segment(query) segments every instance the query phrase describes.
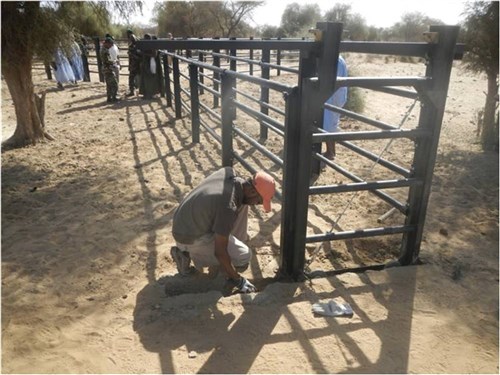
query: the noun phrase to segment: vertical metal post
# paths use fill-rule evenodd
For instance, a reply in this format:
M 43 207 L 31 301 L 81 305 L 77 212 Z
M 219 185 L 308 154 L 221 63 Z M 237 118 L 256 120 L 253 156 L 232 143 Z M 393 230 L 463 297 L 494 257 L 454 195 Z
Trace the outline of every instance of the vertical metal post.
M 174 93 L 174 97 L 175 113 L 176 119 L 178 119 L 182 118 L 181 94 L 180 80 L 179 65 L 178 59 L 177 57 L 173 57 L 172 63 L 173 71 Z
M 249 74 L 253 76 L 253 63 L 249 63 Z M 254 51 L 255 50 L 251 49 L 249 51 L 249 59 L 252 60 L 253 60 Z M 251 35 L 250 40 L 252 40 L 255 38 L 252 36 Z
M 200 137 L 200 125 L 199 106 L 198 83 L 198 67 L 194 64 L 190 64 L 189 67 L 190 87 L 191 109 L 192 140 L 193 143 L 199 143 Z
M 170 77 L 168 61 L 169 60 L 167 55 L 162 56 L 164 72 L 165 88 L 166 97 L 167 103 L 167 107 L 172 107 L 172 95 L 170 83 Z
M 95 37 L 93 38 L 95 47 L 97 63 L 98 70 L 99 82 L 104 82 L 104 75 L 102 69 L 102 63 L 100 53 L 100 42 L 99 37 Z
M 204 84 L 204 75 L 203 77 L 204 69 L 201 67 L 199 67 L 199 82 L 202 84 Z M 198 55 L 198 59 L 200 62 L 204 62 L 204 54 L 201 52 L 200 51 Z M 202 86 L 199 86 L 199 94 L 202 95 L 204 94 L 204 90 Z M 202 39 L 204 38 L 199 38 Z
M 281 51 L 279 48 L 277 51 L 276 49 L 277 58 L 276 56 L 277 64 L 279 66 L 281 65 Z M 277 76 L 280 76 L 281 69 L 278 67 L 277 70 Z M 278 37 L 277 40 L 281 40 L 281 37 Z
M 414 232 L 404 233 L 402 240 L 401 252 L 399 260 L 401 264 L 406 265 L 413 263 L 418 259 L 431 187 L 433 173 L 444 112 L 456 42 L 459 30 L 459 26 L 431 26 L 429 31 L 438 33 L 438 41 L 432 46 L 426 70 L 426 76 L 432 78 L 431 88 L 425 91 L 419 90 L 422 103 L 418 128 L 427 130 L 433 134 L 430 138 L 417 138 L 413 166 L 413 177 L 422 180 L 424 184 L 412 186 L 409 190 L 408 204 L 409 208 L 405 224 L 416 228 Z
M 233 102 L 234 98 L 234 90 L 235 78 L 225 73 L 221 74 L 221 88 L 222 102 L 221 106 L 222 128 L 222 163 L 224 167 L 233 165 L 233 122 L 236 117 L 236 109 Z
M 309 116 L 312 107 L 317 106 L 312 95 L 319 87 L 317 78 L 303 79 L 301 87 L 296 87 L 286 98 L 285 139 L 284 152 L 283 193 L 280 251 L 280 275 L 286 278 L 291 278 L 297 281 L 302 279 L 305 260 L 305 240 L 306 236 L 309 194 L 309 187 L 311 163 L 311 151 L 312 141 L 311 120 Z
M 265 103 L 269 103 L 269 88 L 261 86 L 261 90 L 260 101 Z M 261 66 L 261 78 L 269 80 L 270 75 L 270 70 L 269 66 Z M 261 61 L 265 63 L 270 63 L 270 49 L 262 49 L 262 57 Z M 264 140 L 268 138 L 268 128 L 262 124 L 260 126 L 260 140 Z M 261 104 L 260 107 L 260 112 L 263 114 L 268 115 L 268 108 Z
M 219 83 L 215 81 L 220 81 L 220 75 L 218 71 L 214 71 L 213 74 L 214 81 L 213 83 L 213 87 L 214 91 L 219 91 Z M 213 56 L 213 65 L 218 68 L 220 68 L 220 57 L 218 56 Z M 219 97 L 215 95 L 213 97 L 213 108 L 217 108 L 219 105 Z M 215 53 L 220 53 L 220 50 L 216 49 L 212 51 Z M 213 38 L 216 39 L 220 39 L 218 38 Z
M 234 59 L 230 59 L 230 70 L 237 72 L 237 61 Z M 237 50 L 235 49 L 231 49 L 230 52 L 230 56 L 235 57 L 237 56 Z M 234 92 L 234 98 L 236 101 L 237 96 L 236 92 L 235 94 Z M 234 86 L 236 88 L 237 83 L 235 79 Z M 232 40 L 236 40 L 236 38 L 229 38 Z
M 52 80 L 52 76 L 50 64 L 48 62 L 44 62 L 45 71 L 47 75 L 47 79 L 49 80 Z
M 340 49 L 340 45 L 343 27 L 342 23 L 318 22 L 316 28 L 321 32 L 321 51 L 317 61 L 317 72 L 319 79 L 319 95 L 318 99 L 321 104 L 312 114 L 315 126 L 319 128 L 323 126 L 324 109 L 322 104 L 333 94 L 337 75 L 338 58 Z M 321 170 L 319 160 L 313 158 L 312 163 L 312 173 L 319 175 Z M 317 153 L 321 153 L 321 143 L 313 144 L 312 151 Z

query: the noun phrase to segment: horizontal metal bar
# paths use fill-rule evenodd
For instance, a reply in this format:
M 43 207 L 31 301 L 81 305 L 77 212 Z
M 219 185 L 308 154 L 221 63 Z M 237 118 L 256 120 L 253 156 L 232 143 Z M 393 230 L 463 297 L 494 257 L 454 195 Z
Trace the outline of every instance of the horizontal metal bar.
M 386 268 L 386 264 L 372 264 L 374 265 L 362 266 L 363 267 L 344 268 L 335 270 L 312 270 L 308 272 L 305 272 L 305 276 L 310 279 L 329 277 L 335 276 L 340 274 L 349 273 L 364 273 L 370 270 L 374 270 L 378 271 Z
M 200 120 L 200 125 L 204 127 L 213 137 L 216 141 L 218 141 L 222 146 L 222 137 L 215 132 L 212 128 L 201 119 Z
M 370 88 L 384 86 L 411 86 L 415 87 L 424 85 L 425 84 L 430 84 L 433 78 L 427 77 L 337 77 L 335 88 L 342 87 L 357 87 Z
M 184 78 L 188 80 L 191 78 L 187 75 L 179 71 L 179 75 Z
M 369 89 L 373 90 L 399 96 L 402 97 L 413 99 L 417 99 L 420 97 L 419 96 L 418 92 L 399 88 L 389 87 L 372 87 Z
M 364 180 L 337 164 L 330 160 L 326 158 L 321 154 L 315 153 L 313 157 L 323 162 L 327 165 L 332 168 L 336 171 L 355 182 L 364 182 Z M 370 190 L 369 192 L 377 196 L 393 207 L 397 208 L 399 211 L 406 215 L 408 209 L 406 205 L 400 202 L 388 194 L 384 192 L 376 190 Z
M 270 124 L 265 121 L 261 121 L 260 123 L 269 129 L 273 131 L 282 137 L 284 137 L 284 131 L 281 130 Z
M 407 178 L 411 176 L 411 171 L 398 165 L 387 160 L 381 157 L 350 142 L 346 141 L 341 141 L 337 143 L 371 160 L 376 162 L 381 165 Z
M 313 51 L 319 49 L 320 44 L 316 42 L 308 40 L 272 40 L 224 39 L 192 39 L 172 40 L 168 39 L 146 40 L 138 40 L 137 47 L 142 50 L 146 50 L 163 49 L 168 50 L 199 49 L 233 49 L 237 50 L 242 49 L 246 50 L 251 49 L 276 49 L 299 50 Z
M 186 105 L 184 101 L 181 101 L 181 106 L 187 111 L 190 116 L 191 114 L 191 109 L 187 104 Z
M 221 93 L 203 84 L 198 81 L 198 86 L 206 90 L 212 94 L 216 96 L 221 97 Z
M 325 103 L 324 108 L 343 115 L 376 127 L 381 129 L 390 130 L 397 130 L 398 127 L 376 120 L 370 118 L 352 111 L 346 110 L 340 107 Z
M 283 160 L 278 157 L 271 152 L 266 148 L 240 129 L 234 126 L 233 131 L 244 139 L 250 144 L 271 160 L 277 165 L 278 165 L 283 168 Z
M 254 76 L 243 74 L 229 70 L 225 70 L 225 74 L 231 75 L 237 78 L 250 82 L 255 83 L 261 86 L 265 87 L 281 92 L 291 92 L 294 87 L 277 82 L 268 80 Z
M 377 236 L 386 235 L 390 235 L 411 232 L 415 230 L 415 226 L 393 226 L 391 227 L 372 228 L 340 232 L 336 232 L 307 236 L 305 242 L 308 243 L 341 240 L 360 238 Z
M 199 71 L 199 75 L 203 77 L 207 78 L 212 81 L 215 79 L 211 76 L 207 74 L 200 72 Z
M 351 52 L 366 53 L 381 54 L 403 56 L 407 56 L 426 57 L 431 50 L 432 46 L 428 43 L 388 42 L 369 42 L 361 41 L 357 42 L 353 41 L 345 41 L 340 43 L 340 52 Z
M 409 179 L 395 180 L 389 180 L 369 182 L 360 182 L 344 184 L 328 185 L 318 186 L 314 186 L 310 187 L 309 192 L 310 195 L 314 195 L 360 191 L 406 187 L 418 185 L 423 183 L 422 181 L 414 178 L 407 178 Z
M 283 116 L 285 116 L 285 112 L 263 101 L 257 99 L 248 94 L 237 89 L 233 88 L 234 91 L 239 94 L 263 106 L 270 109 L 279 114 Z
M 263 120 L 271 124 L 279 129 L 283 131 L 285 130 L 285 126 L 272 118 L 260 112 L 249 107 L 244 104 L 237 101 L 234 101 L 235 106 L 241 110 L 254 118 L 258 120 Z
M 406 138 L 413 139 L 426 137 L 430 136 L 430 131 L 419 129 L 401 129 L 399 130 L 366 131 L 356 132 L 347 132 L 325 133 L 316 133 L 312 135 L 313 143 L 319 143 L 327 141 L 356 140 L 390 139 L 399 138 Z
M 180 88 L 181 92 L 182 92 L 188 96 L 189 97 L 191 97 L 191 93 L 185 89 L 181 87 Z
M 220 115 L 207 106 L 207 105 L 200 101 L 199 104 L 203 109 L 211 115 L 214 116 L 220 123 L 222 120 L 222 119 L 221 115 Z

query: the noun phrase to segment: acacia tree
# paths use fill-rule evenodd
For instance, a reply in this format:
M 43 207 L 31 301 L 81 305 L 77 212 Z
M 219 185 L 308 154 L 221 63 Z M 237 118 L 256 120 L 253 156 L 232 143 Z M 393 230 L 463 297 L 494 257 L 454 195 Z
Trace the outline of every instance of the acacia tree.
M 475 73 L 482 72 L 486 74 L 488 80 L 485 106 L 483 113 L 481 137 L 482 148 L 486 150 L 498 147 L 498 113 L 496 120 L 494 115 L 498 112 L 499 68 L 499 1 L 479 1 L 477 2 L 469 2 L 466 6 L 463 38 L 466 45 L 466 53 L 463 60 L 467 68 Z
M 420 12 L 412 12 L 403 14 L 400 22 L 398 22 L 391 27 L 391 32 L 394 38 L 406 42 L 420 42 L 424 40 L 423 38 L 424 32 L 428 31 L 430 25 L 443 25 L 442 21 L 437 19 L 431 18 Z
M 321 20 L 321 12 L 319 6 L 316 4 L 310 4 L 300 5 L 297 3 L 292 3 L 287 5 L 282 15 L 280 28 L 287 37 L 296 37 L 306 33 L 310 28 L 315 27 L 316 22 Z
M 324 20 L 334 22 L 343 22 L 343 28 L 346 33 L 351 40 L 366 40 L 368 37 L 368 28 L 366 24 L 366 20 L 358 13 L 351 13 L 351 5 L 347 4 L 339 3 L 334 5 L 334 7 L 325 12 Z
M 156 15 L 155 20 L 158 25 L 158 31 L 161 35 L 165 35 L 169 32 L 176 36 L 205 37 L 211 37 L 215 36 L 228 37 L 237 33 L 241 36 L 244 32 L 245 20 L 250 18 L 255 8 L 262 5 L 263 2 L 247 1 L 238 2 L 228 1 L 169 1 L 161 3 L 156 3 L 154 12 Z
M 217 2 L 212 2 L 213 6 L 210 7 L 210 11 L 223 37 L 227 37 L 234 36 L 234 32 L 241 26 L 242 22 L 251 17 L 253 11 L 264 3 L 263 1 L 239 1 L 235 2 L 231 1 L 224 1 L 223 3 Z
M 3 149 L 19 147 L 34 144 L 43 139 L 53 139 L 44 128 L 44 94 L 40 97 L 34 93 L 34 87 L 31 74 L 34 55 L 45 61 L 50 61 L 57 47 L 62 46 L 63 48 L 74 40 L 74 30 L 71 24 L 57 13 L 60 4 L 56 2 L 47 3 L 47 6 L 42 6 L 40 1 L 25 1 L 21 2 L 1 1 L 2 34 L 1 39 L 1 71 L 12 98 L 16 115 L 16 127 L 13 135 L 2 144 Z M 127 13 L 141 7 L 141 2 L 91 2 L 97 11 L 107 12 L 108 7 L 112 7 L 121 13 Z M 75 1 L 73 6 L 79 5 Z

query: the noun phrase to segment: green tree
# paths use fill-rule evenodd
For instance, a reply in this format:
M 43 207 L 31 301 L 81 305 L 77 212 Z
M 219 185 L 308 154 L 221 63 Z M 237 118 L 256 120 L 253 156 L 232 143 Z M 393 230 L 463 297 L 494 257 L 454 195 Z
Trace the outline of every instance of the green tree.
M 217 28 L 210 12 L 210 7 L 221 5 L 217 2 L 213 2 L 202 1 L 198 2 L 188 1 L 169 1 L 156 4 L 154 10 L 155 17 L 154 19 L 158 25 L 158 31 L 160 35 L 165 35 L 169 32 L 178 37 L 212 37 L 217 35 Z
M 280 28 L 281 28 L 286 37 L 295 37 L 307 35 L 309 29 L 315 27 L 315 24 L 322 19 L 320 9 L 317 4 L 307 4 L 302 6 L 297 3 L 290 3 L 285 9 L 282 15 Z
M 477 73 L 481 72 L 486 74 L 488 80 L 486 98 L 482 123 L 481 142 L 485 150 L 491 149 L 498 146 L 498 121 L 499 59 L 499 1 L 477 1 L 479 2 L 468 2 L 464 13 L 466 17 L 463 26 L 463 39 L 466 44 L 466 53 L 463 60 L 466 67 L 470 70 Z
M 324 17 L 325 21 L 335 22 L 339 22 L 343 23 L 343 28 L 347 36 L 352 40 L 366 40 L 368 36 L 368 28 L 365 20 L 360 14 L 351 12 L 351 5 L 347 4 L 340 3 L 333 5 L 335 6 L 326 12 Z
M 257 29 L 257 34 L 261 36 L 263 38 L 271 38 L 282 37 L 284 33 L 283 32 L 280 27 L 276 26 L 268 25 L 264 25 Z
M 242 30 L 241 26 L 244 25 L 246 19 L 249 19 L 255 9 L 263 4 L 263 1 L 240 1 L 236 2 L 230 1 L 226 1 L 222 2 L 212 2 L 220 6 L 210 6 L 210 12 L 216 23 L 221 33 L 221 35 L 225 37 L 236 36 L 235 33 L 239 30 L 239 35 L 242 35 Z
M 75 31 L 71 22 L 62 18 L 58 13 L 61 3 L 53 2 L 47 3 L 47 6 L 41 6 L 41 2 L 35 1 L 20 2 L 2 1 L 1 6 L 2 33 L 1 40 L 1 71 L 12 98 L 16 115 L 16 128 L 12 137 L 5 141 L 2 145 L 4 149 L 34 144 L 43 139 L 52 139 L 45 129 L 43 118 L 44 110 L 43 100 L 34 93 L 34 87 L 31 73 L 34 55 L 46 61 L 50 61 L 56 49 L 60 46 L 65 47 L 75 39 Z M 113 7 L 119 12 L 127 13 L 136 9 L 142 3 L 130 2 L 89 2 L 98 11 L 106 12 L 109 7 Z
M 191 1 L 187 2 L 175 1 L 168 1 L 161 3 L 157 3 L 155 7 L 155 21 L 157 22 L 160 35 L 165 35 L 170 31 L 174 36 L 193 37 L 212 37 L 217 36 L 221 37 L 240 36 L 244 36 L 250 33 L 250 29 L 248 25 L 245 21 L 250 18 L 254 9 L 262 5 L 263 2 L 241 1 L 243 2 L 223 1 Z
M 407 42 L 424 42 L 423 33 L 428 31 L 431 25 L 443 25 L 442 21 L 428 17 L 420 12 L 412 12 L 403 14 L 401 21 L 395 24 L 391 28 L 392 39 Z

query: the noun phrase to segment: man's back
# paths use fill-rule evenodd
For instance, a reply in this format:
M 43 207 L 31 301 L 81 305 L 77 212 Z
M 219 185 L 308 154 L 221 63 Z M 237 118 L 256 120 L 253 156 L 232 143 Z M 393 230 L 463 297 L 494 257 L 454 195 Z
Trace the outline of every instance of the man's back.
M 191 243 L 200 237 L 206 234 L 215 233 L 227 236 L 230 234 L 233 225 L 243 201 L 243 179 L 234 175 L 234 170 L 230 167 L 226 167 L 221 169 L 209 176 L 203 181 L 191 192 L 181 202 L 174 215 L 172 232 L 176 241 L 187 244 Z

